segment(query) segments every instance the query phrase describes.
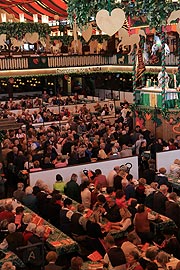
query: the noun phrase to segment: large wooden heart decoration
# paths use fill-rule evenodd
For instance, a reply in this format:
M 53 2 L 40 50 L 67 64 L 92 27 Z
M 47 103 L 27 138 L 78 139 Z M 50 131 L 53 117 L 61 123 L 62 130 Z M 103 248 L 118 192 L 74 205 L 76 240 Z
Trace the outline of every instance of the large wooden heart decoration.
M 102 31 L 110 36 L 114 35 L 123 25 L 125 20 L 125 14 L 123 10 L 118 8 L 116 8 L 112 10 L 111 15 L 107 10 L 103 10 L 105 9 L 99 11 L 96 16 L 96 23 L 97 25 Z
M 38 42 L 39 38 L 39 34 L 36 32 L 32 33 L 26 33 L 24 38 L 28 43 L 33 44 Z
M 92 24 L 88 24 L 88 25 L 83 27 L 82 32 L 82 36 L 87 43 L 90 39 L 92 35 L 93 27 L 92 29 Z

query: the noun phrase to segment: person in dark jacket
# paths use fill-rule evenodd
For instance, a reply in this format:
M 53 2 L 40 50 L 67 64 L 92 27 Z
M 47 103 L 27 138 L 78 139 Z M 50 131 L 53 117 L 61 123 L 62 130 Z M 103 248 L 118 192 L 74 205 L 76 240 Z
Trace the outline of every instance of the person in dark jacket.
M 159 169 L 159 173 L 160 174 L 156 175 L 155 180 L 158 184 L 160 188 L 161 185 L 164 185 L 169 186 L 169 184 L 167 176 L 165 175 L 166 173 L 166 169 L 163 167 Z
M 64 232 L 66 234 L 70 236 L 71 236 L 71 218 L 73 214 L 73 212 L 71 210 L 72 204 L 72 200 L 68 198 L 67 197 L 64 201 L 64 207 L 60 210 L 59 215 L 60 230 Z
M 81 202 L 80 189 L 79 185 L 77 183 L 78 176 L 77 175 L 73 173 L 69 182 L 67 182 L 67 183 L 64 190 L 65 194 L 65 195 L 78 202 Z
M 178 198 L 176 193 L 175 192 L 171 192 L 173 193 L 170 193 L 168 199 L 165 203 L 165 215 L 170 218 L 174 221 L 178 228 L 180 228 L 180 207 L 178 203 L 177 202 L 177 198 Z
M 33 194 L 33 190 L 31 186 L 27 186 L 29 187 L 26 187 L 25 192 L 25 194 L 23 198 L 22 197 L 22 201 L 23 205 L 24 205 L 33 211 L 37 213 L 38 212 L 37 203 L 37 199 L 35 195 Z
M 154 193 L 153 206 L 153 210 L 160 214 L 165 215 L 165 209 L 166 209 L 165 205 L 167 200 L 168 200 L 166 196 L 168 191 L 168 187 L 165 185 L 161 185 L 159 190 Z
M 45 270 L 62 270 L 62 267 L 55 264 L 58 257 L 57 253 L 54 251 L 49 251 L 47 255 L 46 256 L 46 260 L 48 263 L 49 264 L 45 266 Z

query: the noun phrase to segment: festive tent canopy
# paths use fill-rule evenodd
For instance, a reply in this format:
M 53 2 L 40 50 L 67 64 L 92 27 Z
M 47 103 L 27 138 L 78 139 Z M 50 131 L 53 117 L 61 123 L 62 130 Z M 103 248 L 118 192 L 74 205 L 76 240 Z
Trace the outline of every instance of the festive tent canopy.
M 33 14 L 38 14 L 39 20 L 41 19 L 41 15 L 45 15 L 49 16 L 49 19 L 52 20 L 55 18 L 53 17 L 58 15 L 61 20 L 65 18 L 67 18 L 67 6 L 66 1 L 62 0 L 12 0 L 0 0 L 0 9 L 10 14 L 14 14 L 15 18 L 19 18 L 19 14 L 24 13 L 25 17 L 28 21 L 32 21 L 33 19 Z

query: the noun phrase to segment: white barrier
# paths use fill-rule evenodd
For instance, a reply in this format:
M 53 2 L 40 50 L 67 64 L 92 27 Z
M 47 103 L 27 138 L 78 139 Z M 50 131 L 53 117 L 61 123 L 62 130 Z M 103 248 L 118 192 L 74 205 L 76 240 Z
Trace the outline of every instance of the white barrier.
M 107 176 L 110 171 L 116 166 L 118 166 L 126 164 L 127 162 L 132 164 L 132 168 L 130 172 L 134 177 L 134 178 L 138 179 L 138 158 L 139 157 L 135 156 L 133 157 L 123 158 L 119 159 L 102 161 L 102 162 L 91 163 L 78 165 L 55 169 L 49 170 L 45 170 L 37 172 L 34 172 L 30 173 L 30 186 L 34 186 L 37 180 L 41 179 L 48 185 L 51 190 L 57 174 L 61 174 L 65 182 L 69 181 L 72 174 L 73 173 L 77 174 L 78 176 L 78 183 L 80 184 L 81 180 L 81 176 L 84 169 L 95 171 L 95 169 L 101 169 L 102 173 Z
M 177 150 L 166 151 L 162 152 L 156 153 L 156 159 L 157 169 L 161 168 L 162 167 L 166 168 L 168 174 L 170 171 L 170 165 L 173 164 L 175 159 L 180 159 L 180 149 Z

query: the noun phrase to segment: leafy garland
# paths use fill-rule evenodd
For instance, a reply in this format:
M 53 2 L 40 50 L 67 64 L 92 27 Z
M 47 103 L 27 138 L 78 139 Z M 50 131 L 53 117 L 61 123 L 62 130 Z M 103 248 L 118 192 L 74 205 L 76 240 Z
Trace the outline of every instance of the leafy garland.
M 177 117 L 178 113 L 179 114 L 179 110 L 169 111 L 167 108 L 163 109 L 155 108 L 157 109 L 144 107 L 138 107 L 138 106 L 133 104 L 132 106 L 131 104 L 131 109 L 140 120 L 141 118 L 144 122 L 151 119 L 154 124 L 156 124 L 156 127 L 159 127 L 163 124 L 161 119 L 157 116 L 162 116 L 163 119 L 168 123 L 173 126 L 179 123 L 180 123 L 180 118 L 179 116 Z
M 36 32 L 38 33 L 40 37 L 46 37 L 47 34 L 50 34 L 51 30 L 48 24 L 42 23 L 27 23 L 11 22 L 13 23 L 8 22 L 6 23 L 0 23 L 0 34 L 5 34 L 15 38 L 20 39 L 27 33 L 31 33 Z
M 132 20 L 135 16 L 139 18 L 145 16 L 146 18 L 147 24 L 149 24 L 150 28 L 155 28 L 156 30 L 160 30 L 161 26 L 166 25 L 166 21 L 168 17 L 172 11 L 180 9 L 180 3 L 172 3 L 171 0 L 135 0 L 137 1 L 129 0 L 121 1 L 121 4 L 114 0 L 68 0 L 68 17 L 72 25 L 75 15 L 77 23 L 80 27 L 84 25 L 89 21 L 91 17 L 95 17 L 98 11 L 102 9 L 113 9 L 117 7 L 122 9 L 125 11 L 127 18 L 129 15 Z

